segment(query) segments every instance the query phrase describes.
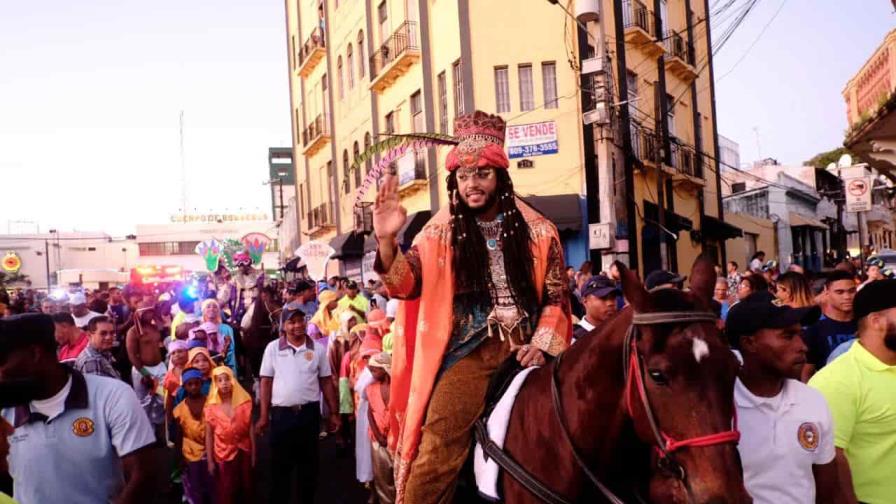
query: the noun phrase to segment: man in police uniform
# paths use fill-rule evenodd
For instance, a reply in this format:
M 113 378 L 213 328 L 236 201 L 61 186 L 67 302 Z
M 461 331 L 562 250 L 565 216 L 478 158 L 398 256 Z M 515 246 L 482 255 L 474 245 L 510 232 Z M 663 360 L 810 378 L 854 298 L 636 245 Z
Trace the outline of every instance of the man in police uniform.
M 743 466 L 745 486 L 757 504 L 809 504 L 817 502 L 838 502 L 839 486 L 835 458 L 833 425 L 830 411 L 823 395 L 798 380 L 806 359 L 807 348 L 801 337 L 801 328 L 818 320 L 821 311 L 816 306 L 796 309 L 786 306 L 775 306 L 770 292 L 758 292 L 731 307 L 727 320 L 728 334 L 732 342 L 739 344 L 744 364 L 735 385 L 735 402 L 741 439 L 738 446 Z
M 132 390 L 126 384 L 110 378 L 81 374 L 57 362 L 56 358 L 53 320 L 46 314 L 26 314 L 0 319 L 0 407 L 5 407 L 1 415 L 16 429 L 10 437 L 9 469 L 14 481 L 14 495 L 21 504 L 65 503 L 70 504 L 90 504 L 113 501 L 127 503 L 148 501 L 153 495 L 151 488 L 155 481 L 152 445 L 155 439 L 151 427 Z

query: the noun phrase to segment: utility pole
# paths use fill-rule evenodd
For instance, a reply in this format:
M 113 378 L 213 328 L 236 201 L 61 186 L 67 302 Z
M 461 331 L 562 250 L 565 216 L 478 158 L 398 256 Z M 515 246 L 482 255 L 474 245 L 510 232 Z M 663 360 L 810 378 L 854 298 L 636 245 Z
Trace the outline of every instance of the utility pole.
M 663 95 L 659 81 L 654 81 L 654 89 L 655 93 L 654 102 L 654 117 L 656 117 L 656 143 L 655 150 L 657 205 L 658 215 L 657 221 L 658 226 L 657 233 L 659 238 L 660 254 L 660 269 L 664 270 L 668 269 L 668 259 L 667 242 L 665 220 L 665 204 L 663 163 L 665 159 L 665 147 L 666 143 L 665 126 L 665 117 L 662 112 L 661 102 Z
M 613 181 L 614 211 L 615 232 L 617 240 L 615 251 L 620 255 L 628 254 L 628 268 L 639 271 L 636 211 L 634 196 L 634 172 L 629 103 L 619 107 L 619 127 L 613 129 L 619 132 L 622 148 L 621 159 L 613 164 Z M 623 0 L 613 0 L 615 49 L 616 55 L 616 77 L 620 100 L 627 99 L 628 93 L 625 32 L 623 17 Z M 602 15 L 601 24 L 607 17 Z

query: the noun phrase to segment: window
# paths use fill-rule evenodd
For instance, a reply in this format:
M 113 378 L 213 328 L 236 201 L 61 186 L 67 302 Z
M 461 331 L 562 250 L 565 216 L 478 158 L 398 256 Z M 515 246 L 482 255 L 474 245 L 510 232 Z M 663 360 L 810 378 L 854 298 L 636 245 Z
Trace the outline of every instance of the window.
M 439 105 L 439 123 L 440 121 L 439 130 L 441 134 L 448 134 L 448 105 L 447 94 L 446 75 L 444 71 L 437 76 L 438 85 Z
M 638 78 L 637 74 L 629 70 L 626 75 L 627 91 L 627 99 L 629 103 L 629 110 L 633 109 L 636 105 L 636 101 L 638 97 Z
M 351 188 L 350 179 L 350 169 L 348 151 L 344 149 L 343 154 L 343 171 L 344 169 L 343 180 L 344 184 L 343 185 L 345 194 L 349 193 Z
M 520 65 L 518 68 L 519 77 L 520 109 L 523 111 L 529 111 L 535 109 L 532 73 L 532 65 Z
M 546 62 L 542 64 L 543 91 L 545 108 L 548 109 L 554 109 L 558 108 L 557 86 L 556 75 L 556 64 L 553 62 Z
M 344 99 L 344 91 L 343 68 L 343 61 L 340 55 L 337 60 L 337 81 L 338 95 L 339 99 Z
M 416 133 L 425 132 L 424 117 L 422 110 L 422 100 L 421 93 L 419 90 L 411 95 L 410 103 L 412 118 L 412 131 Z
M 457 60 L 452 66 L 453 79 L 454 85 L 454 100 L 455 116 L 459 116 L 464 114 L 464 101 L 463 97 L 464 93 L 463 86 L 463 81 L 461 65 L 461 61 Z
M 389 37 L 388 22 L 388 14 L 387 3 L 385 0 L 380 3 L 377 9 L 378 13 L 379 24 L 380 32 L 380 44 L 384 44 Z
M 359 165 L 354 171 L 354 183 L 356 188 L 360 187 L 361 183 L 361 168 Z M 359 149 L 359 145 L 356 140 L 353 144 L 353 158 L 352 162 L 355 163 L 360 155 Z
M 495 81 L 496 105 L 496 109 L 499 114 L 510 112 L 509 80 L 508 77 L 508 69 L 505 65 L 504 67 L 495 67 L 494 71 Z
M 348 89 L 353 89 L 354 85 L 354 66 L 353 47 L 350 43 L 347 48 L 346 61 L 346 75 L 347 77 Z
M 197 241 L 182 241 L 178 242 L 147 242 L 138 244 L 139 255 L 144 256 L 150 256 L 163 255 L 167 256 L 178 255 L 190 255 L 195 253 L 194 251 L 199 242 Z M 89 249 L 96 249 L 88 246 L 87 251 L 92 251 Z
M 364 143 L 365 153 L 371 146 L 371 137 L 369 132 L 365 134 Z M 368 158 L 365 163 L 365 172 L 368 173 L 372 170 L 372 160 Z
M 365 47 L 364 35 L 363 30 L 358 32 L 357 46 L 358 44 L 358 75 L 359 79 L 364 78 L 366 70 L 366 63 L 364 47 Z
M 390 112 L 385 115 L 385 132 L 388 134 L 393 134 L 395 131 L 394 112 Z

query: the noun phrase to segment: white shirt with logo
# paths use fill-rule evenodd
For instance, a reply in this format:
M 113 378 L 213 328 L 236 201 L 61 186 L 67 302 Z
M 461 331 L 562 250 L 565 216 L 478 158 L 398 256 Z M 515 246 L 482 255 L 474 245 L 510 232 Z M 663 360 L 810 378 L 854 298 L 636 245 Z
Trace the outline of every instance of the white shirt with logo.
M 312 343 L 310 348 L 304 344 L 297 347 L 289 343 L 282 335 L 279 339 L 270 342 L 265 349 L 260 369 L 260 376 L 272 378 L 272 406 L 285 407 L 299 406 L 320 400 L 319 379 L 331 376 L 326 346 Z
M 775 397 L 760 397 L 752 394 L 738 378 L 735 385 L 735 400 L 741 437 L 738 447 L 743 465 L 745 487 L 757 504 L 814 503 L 816 486 L 813 474 L 813 465 L 823 465 L 831 462 L 835 455 L 833 425 L 830 411 L 826 401 L 821 393 L 796 380 L 786 380 L 782 391 Z

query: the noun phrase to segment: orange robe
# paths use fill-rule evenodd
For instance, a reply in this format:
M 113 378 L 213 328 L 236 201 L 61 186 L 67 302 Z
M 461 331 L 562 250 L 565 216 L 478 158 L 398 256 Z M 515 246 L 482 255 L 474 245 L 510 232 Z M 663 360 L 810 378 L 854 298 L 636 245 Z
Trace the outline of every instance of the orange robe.
M 391 297 L 404 299 L 397 315 L 393 352 L 391 395 L 389 407 L 392 426 L 389 430 L 390 451 L 395 454 L 397 503 L 402 503 L 411 463 L 416 457 L 428 405 L 443 358 L 452 334 L 454 286 L 451 240 L 450 212 L 445 207 L 431 218 L 417 236 L 408 256 L 398 251 L 389 271 L 382 271 L 378 257 L 375 265 Z M 515 203 L 530 228 L 534 266 L 534 283 L 538 298 L 543 299 L 547 282 L 567 290 L 559 234 L 552 223 L 518 198 Z M 552 303 L 542 303 L 538 324 L 529 343 L 552 355 L 557 355 L 568 346 L 571 335 L 571 316 L 568 298 L 561 296 L 562 300 Z M 549 258 L 557 250 L 561 251 L 558 265 L 551 264 Z

